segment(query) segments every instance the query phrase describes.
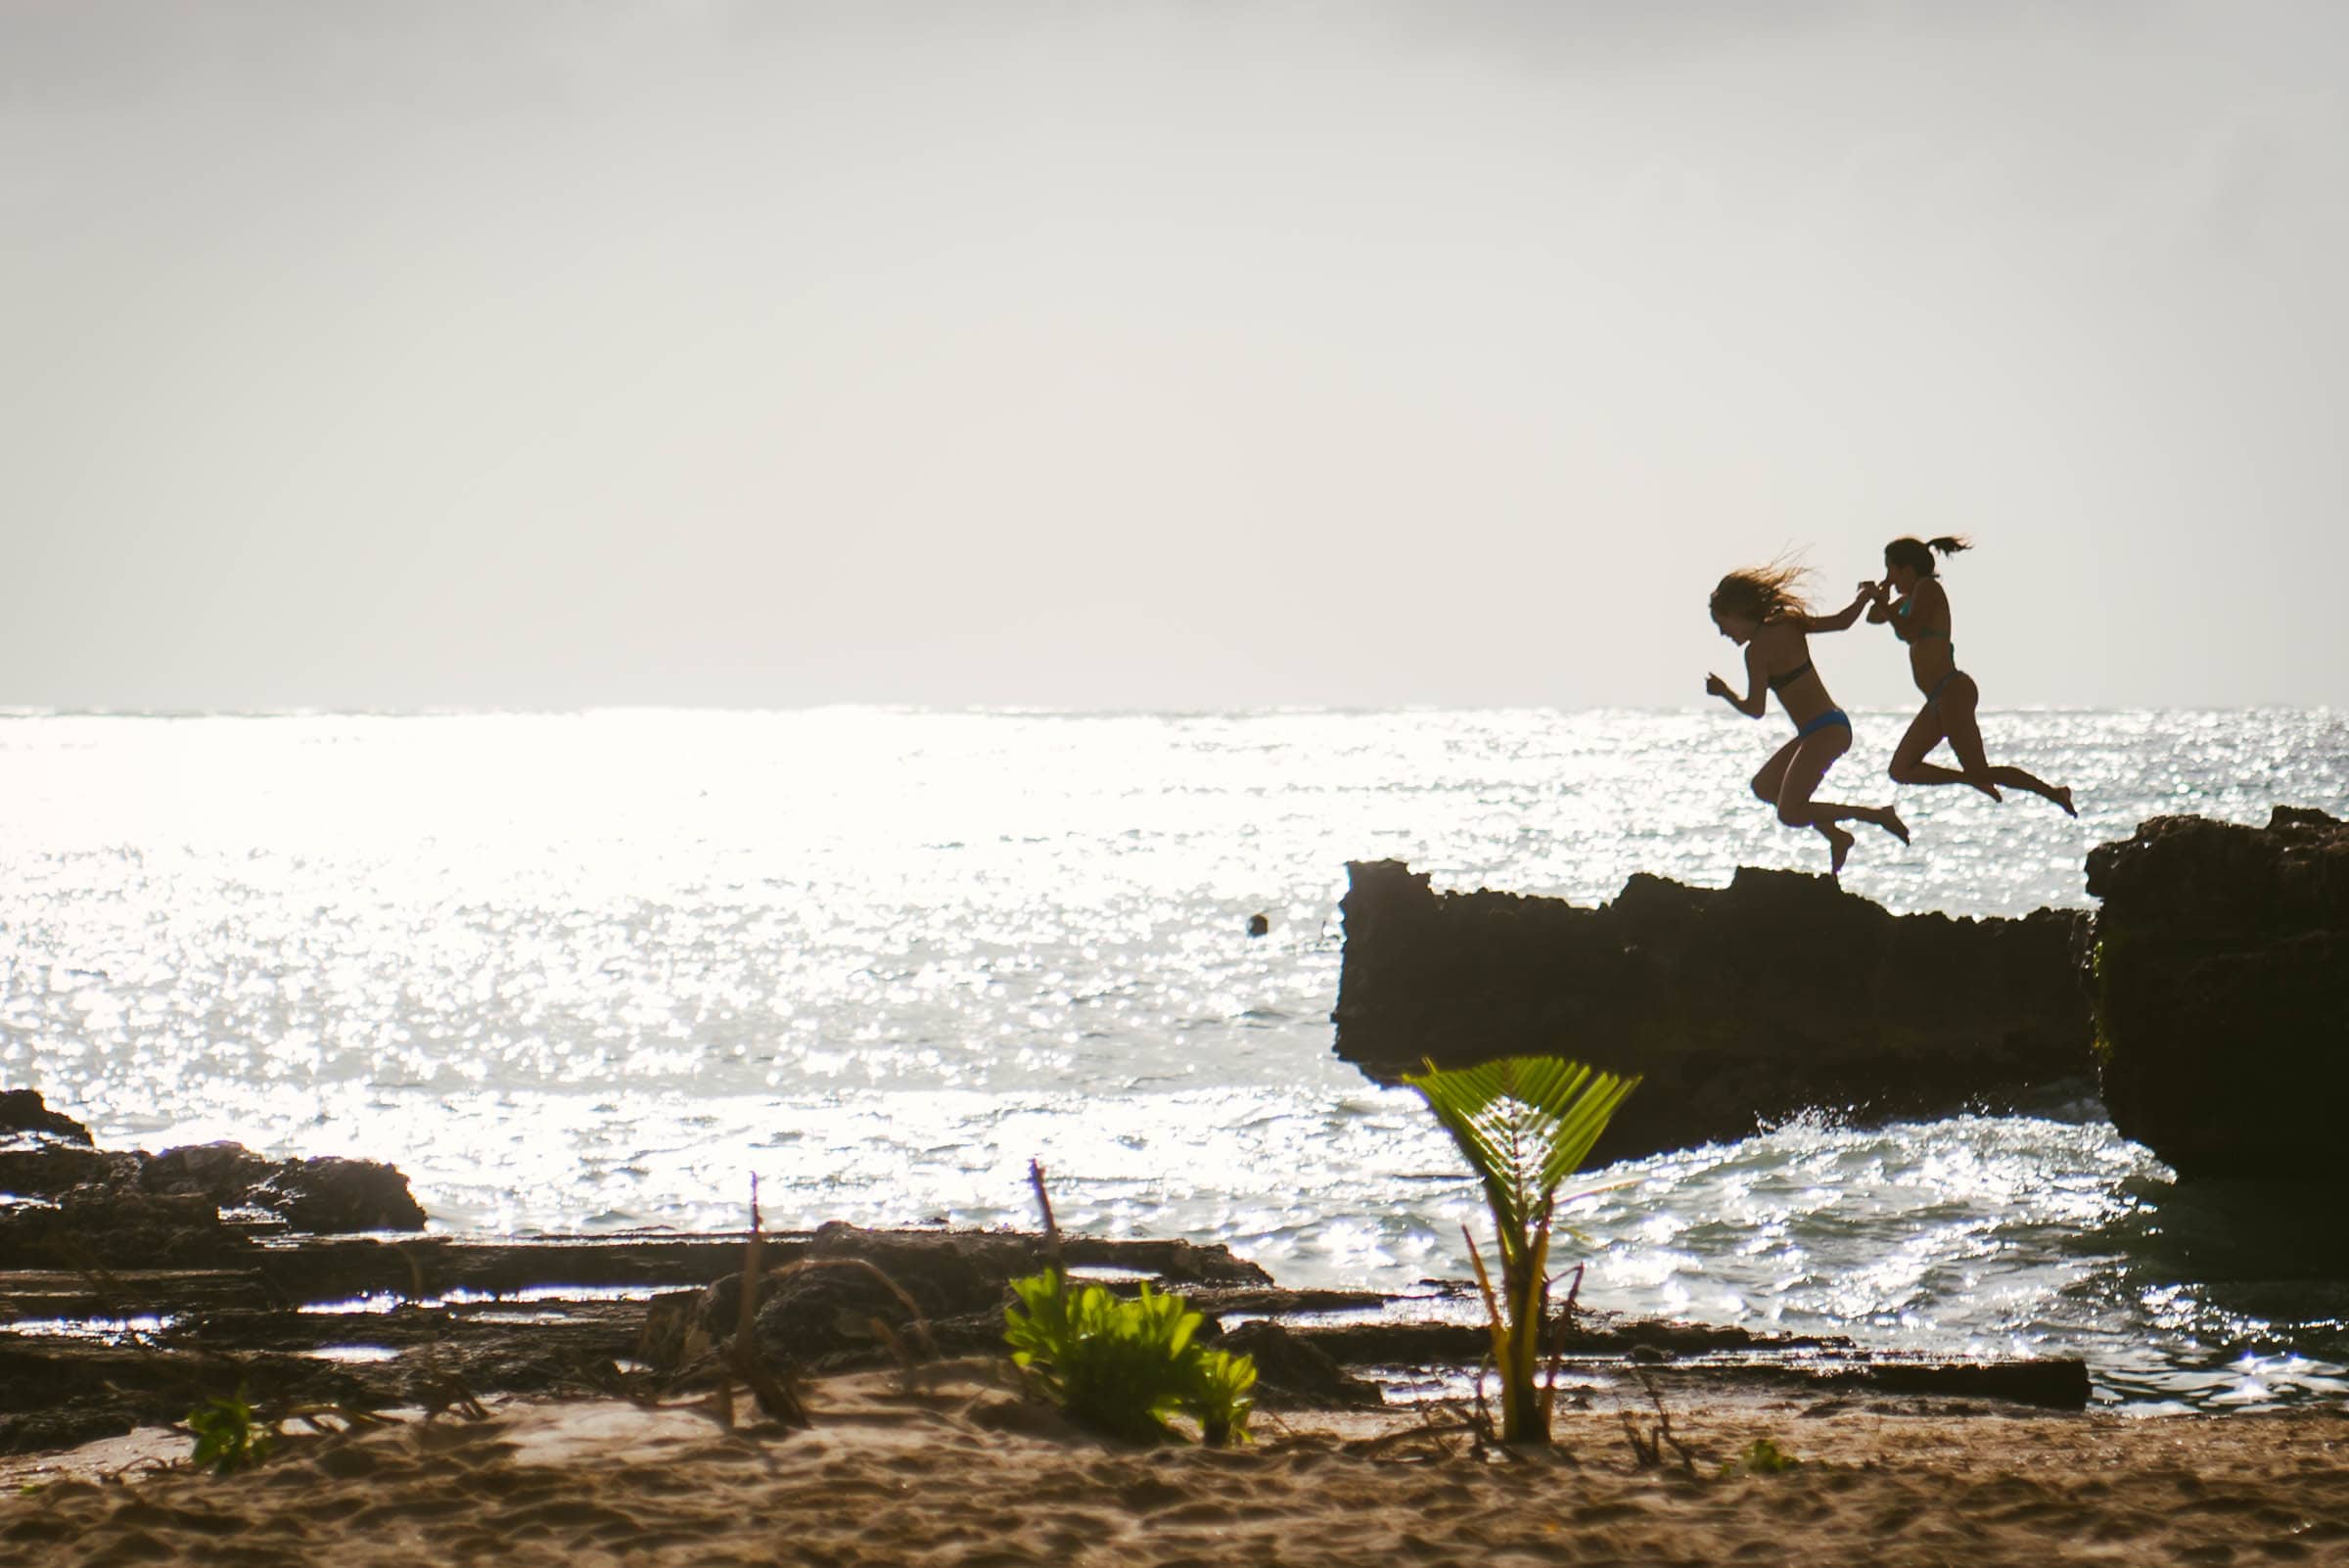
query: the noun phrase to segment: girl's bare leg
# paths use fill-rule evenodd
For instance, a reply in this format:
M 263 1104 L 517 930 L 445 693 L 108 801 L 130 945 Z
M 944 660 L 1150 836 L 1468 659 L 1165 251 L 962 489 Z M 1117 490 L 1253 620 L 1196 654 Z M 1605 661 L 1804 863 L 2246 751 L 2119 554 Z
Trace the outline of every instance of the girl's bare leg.
M 1997 801 L 2004 799 L 1986 767 L 1977 772 L 1945 768 L 1922 760 L 1949 735 L 1943 715 L 1959 686 L 1967 688 L 1966 720 L 1971 725 L 1973 685 L 1970 678 L 1958 673 L 1944 688 L 1940 697 L 1921 708 L 1897 748 L 1888 771 L 1896 783 L 1924 785 L 1968 784 Z
M 1827 769 L 1851 746 L 1851 731 L 1842 725 L 1833 725 L 1797 739 L 1785 768 L 1777 801 L 1778 820 L 1789 826 L 1812 826 L 1828 840 L 1832 873 L 1838 874 L 1853 845 L 1853 837 L 1835 824 L 1864 810 L 1833 803 L 1815 802 L 1812 797 Z
M 1839 869 L 1851 846 L 1851 837 L 1835 825 L 1846 819 L 1865 820 L 1885 830 L 1907 845 L 1911 834 L 1893 807 L 1871 807 L 1810 800 L 1810 791 L 1818 786 L 1825 770 L 1850 745 L 1849 731 L 1833 728 L 1810 737 L 1796 737 L 1779 748 L 1751 780 L 1757 797 L 1777 807 L 1780 820 L 1788 825 L 1817 827 L 1829 841 L 1834 868 Z M 1838 736 L 1841 743 L 1817 749 L 1824 758 L 1807 758 L 1797 766 L 1808 742 L 1829 734 Z M 1788 782 L 1799 775 L 1808 776 L 1809 782 L 1797 791 L 1788 791 Z
M 1816 826 L 1850 820 L 1859 820 L 1878 827 L 1905 844 L 1910 842 L 1911 834 L 1893 807 L 1877 807 L 1813 800 L 1809 803 L 1810 824 Z
M 1952 680 L 1944 696 L 1945 704 L 1960 685 L 1965 689 L 1962 701 L 1946 714 L 1945 720 L 1952 749 L 1958 756 L 1967 779 L 1986 778 L 1993 784 L 2024 789 L 2051 802 L 2073 816 L 2077 815 L 2068 787 L 2053 787 L 2017 766 L 1988 764 L 1976 717 L 1978 689 L 1970 678 L 1961 675 Z
M 1789 740 L 1774 752 L 1751 780 L 1751 787 L 1756 796 L 1766 804 L 1774 806 L 1778 800 L 1790 764 L 1802 744 L 1801 737 Z

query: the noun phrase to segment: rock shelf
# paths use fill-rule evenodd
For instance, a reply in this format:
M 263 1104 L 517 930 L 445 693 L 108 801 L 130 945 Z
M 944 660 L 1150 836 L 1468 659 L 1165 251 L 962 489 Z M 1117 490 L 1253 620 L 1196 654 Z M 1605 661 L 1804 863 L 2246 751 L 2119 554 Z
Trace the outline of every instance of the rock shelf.
M 2080 914 L 2047 909 L 2016 919 L 1956 919 L 1938 914 L 1897 916 L 1822 877 L 1740 867 L 1727 889 L 1701 889 L 1635 874 L 1614 901 L 1596 907 L 1489 891 L 1440 894 L 1401 861 L 1351 864 L 1334 1050 L 1384 1083 L 1430 1060 L 1443 1067 L 1516 1054 L 1561 1054 L 1646 1080 L 1618 1112 L 1592 1158 L 1599 1163 L 1749 1136 L 1761 1126 L 1813 1111 L 1869 1121 L 2042 1107 L 2093 1094 L 2090 1011 L 2073 978 Z
M 228 1268 L 96 1271 L 20 1270 L 0 1273 L 0 1453 L 58 1448 L 179 1418 L 205 1397 L 241 1391 L 263 1407 L 438 1407 L 494 1393 L 677 1394 L 714 1382 L 727 1331 L 738 1320 L 745 1235 L 637 1235 L 597 1238 L 278 1240 Z M 1145 1277 L 1184 1293 L 1209 1318 L 1206 1330 L 1258 1357 L 1267 1408 L 1364 1406 L 1445 1367 L 1455 1386 L 1473 1374 L 1489 1344 L 1456 1287 L 1401 1297 L 1361 1291 L 1286 1290 L 1221 1246 L 1067 1236 L 1070 1266 L 1103 1272 L 1114 1290 Z M 1000 1353 L 1005 1279 L 1043 1266 L 1043 1238 L 1017 1232 L 871 1231 L 839 1224 L 761 1240 L 766 1273 L 755 1326 L 768 1361 L 810 1373 L 891 1365 L 902 1354 L 963 1356 Z M 1823 1396 L 1992 1399 L 2076 1409 L 2088 1400 L 2087 1372 L 2078 1360 L 1954 1366 L 1912 1358 L 1871 1356 L 1843 1341 L 1583 1314 L 1559 1332 L 1569 1380 L 1645 1379 L 1663 1388 L 1813 1387 Z M 823 1259 L 873 1263 L 924 1309 L 920 1326 L 863 1270 L 788 1271 L 788 1265 Z

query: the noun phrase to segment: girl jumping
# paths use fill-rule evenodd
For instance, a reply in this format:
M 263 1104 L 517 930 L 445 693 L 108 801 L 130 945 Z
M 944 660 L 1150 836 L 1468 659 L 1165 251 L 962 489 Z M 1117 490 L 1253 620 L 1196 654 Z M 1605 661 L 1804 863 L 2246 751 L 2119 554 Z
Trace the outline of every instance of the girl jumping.
M 1708 674 L 1705 690 L 1751 718 L 1765 716 L 1769 691 L 1775 691 L 1797 733 L 1774 753 L 1751 781 L 1754 794 L 1775 807 L 1781 823 L 1814 828 L 1828 841 L 1832 871 L 1839 873 L 1854 843 L 1853 836 L 1836 824 L 1848 818 L 1874 824 L 1906 844 L 1910 835 L 1894 808 L 1851 806 L 1813 799 L 1827 769 L 1853 743 L 1849 718 L 1831 700 L 1808 653 L 1807 633 L 1844 630 L 1854 623 L 1863 608 L 1880 599 L 1875 583 L 1864 583 L 1854 603 L 1833 617 L 1814 616 L 1796 589 L 1805 572 L 1795 567 L 1774 566 L 1736 571 L 1722 578 L 1709 600 L 1712 618 L 1723 635 L 1744 648 L 1749 687 L 1742 699 L 1719 675 Z
M 1950 602 L 1935 570 L 1935 551 L 1946 557 L 1970 547 L 1962 536 L 1943 536 L 1927 541 L 1906 536 L 1885 546 L 1886 579 L 1872 588 L 1871 623 L 1889 623 L 1909 649 L 1913 680 L 1926 701 L 1897 748 L 1888 771 L 1897 783 L 1928 785 L 1968 784 L 1998 802 L 2001 786 L 2021 788 L 2050 801 L 2076 817 L 2070 788 L 2053 786 L 2015 766 L 1988 764 L 1976 718 L 1979 691 L 1974 679 L 1955 666 Z M 1960 764 L 1957 770 L 1924 761 L 1924 758 L 1946 738 Z

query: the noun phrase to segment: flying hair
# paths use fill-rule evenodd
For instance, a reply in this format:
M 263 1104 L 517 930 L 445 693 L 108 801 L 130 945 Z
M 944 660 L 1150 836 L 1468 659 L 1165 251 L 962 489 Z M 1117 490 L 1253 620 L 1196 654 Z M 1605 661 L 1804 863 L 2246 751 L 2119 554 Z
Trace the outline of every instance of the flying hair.
M 1944 535 L 1926 541 L 1908 535 L 1894 540 L 1885 547 L 1884 556 L 1887 567 L 1905 566 L 1924 576 L 1936 576 L 1935 552 L 1947 557 L 1971 547 L 1970 537 L 1960 535 Z
M 1717 614 L 1734 615 L 1760 623 L 1779 618 L 1809 616 L 1812 612 L 1799 587 L 1811 575 L 1808 569 L 1782 561 L 1764 566 L 1739 569 L 1724 576 L 1710 596 L 1710 609 Z

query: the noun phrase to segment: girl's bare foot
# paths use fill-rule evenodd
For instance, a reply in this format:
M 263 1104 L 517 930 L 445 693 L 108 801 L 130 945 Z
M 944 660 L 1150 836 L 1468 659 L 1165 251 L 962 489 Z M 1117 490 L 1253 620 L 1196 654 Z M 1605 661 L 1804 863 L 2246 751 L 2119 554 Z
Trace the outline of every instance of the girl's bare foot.
M 1911 843 L 1911 833 L 1893 807 L 1888 807 L 1880 809 L 1873 819 L 1877 825 L 1905 846 Z
M 1995 802 L 2003 802 L 2003 796 L 1996 785 L 1986 780 L 1967 779 L 1967 782 Z
M 2078 814 L 2073 803 L 2072 790 L 2068 787 L 2058 787 L 2051 790 L 2048 798 L 2065 811 L 2067 815 L 2076 818 Z
M 1839 875 L 1854 843 L 1853 836 L 1839 828 L 1831 825 L 1822 825 L 1819 830 L 1828 839 L 1831 855 L 1831 875 Z

